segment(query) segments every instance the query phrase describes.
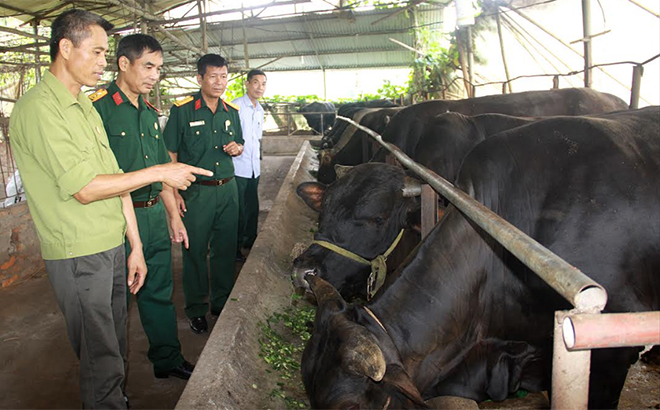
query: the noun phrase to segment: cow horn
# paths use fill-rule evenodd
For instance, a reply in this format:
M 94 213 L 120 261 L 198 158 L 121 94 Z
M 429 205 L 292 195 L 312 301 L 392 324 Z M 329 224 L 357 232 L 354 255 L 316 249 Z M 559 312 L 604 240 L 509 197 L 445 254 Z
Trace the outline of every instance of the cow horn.
M 352 170 L 354 166 L 347 166 L 338 164 L 334 164 L 334 168 L 337 178 L 338 179 L 342 177 Z
M 333 307 L 337 310 L 344 307 L 346 303 L 338 292 L 331 284 L 315 275 L 307 275 L 304 279 L 308 282 L 317 302 L 319 309 L 333 302 L 337 305 Z
M 408 177 L 410 176 L 405 176 L 404 182 L 403 193 L 403 197 L 412 197 L 421 195 L 421 182 L 414 178 Z
M 383 353 L 373 335 L 365 328 L 352 322 L 348 322 L 349 327 L 346 331 L 347 336 L 342 344 L 341 353 L 342 360 L 348 370 L 357 375 L 361 375 L 366 376 L 377 382 L 382 380 L 386 372 L 386 362 Z

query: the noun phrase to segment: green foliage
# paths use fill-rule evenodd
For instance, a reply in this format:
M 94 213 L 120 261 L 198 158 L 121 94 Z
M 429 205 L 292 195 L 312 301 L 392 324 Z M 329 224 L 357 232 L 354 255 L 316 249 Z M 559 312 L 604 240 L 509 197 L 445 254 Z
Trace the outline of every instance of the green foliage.
M 309 408 L 308 404 L 291 395 L 297 392 L 299 397 L 305 390 L 299 378 L 300 368 L 300 362 L 305 342 L 311 337 L 308 327 L 308 322 L 313 322 L 315 314 L 315 309 L 309 305 L 300 302 L 300 297 L 295 294 L 291 297 L 294 303 L 286 308 L 281 312 L 277 312 L 269 316 L 265 323 L 260 323 L 261 335 L 259 339 L 260 349 L 260 355 L 279 376 L 278 387 L 270 392 L 269 397 L 273 398 L 277 397 L 283 399 L 288 409 L 296 409 Z
M 228 85 L 226 90 L 222 98 L 227 101 L 231 101 L 237 98 L 242 96 L 246 93 L 245 84 L 245 76 L 241 75 L 242 76 L 237 77 L 232 81 Z
M 313 94 L 311 95 L 301 95 L 297 96 L 291 95 L 287 96 L 281 95 L 276 95 L 265 97 L 264 100 L 268 103 L 296 103 L 300 105 L 304 105 L 316 101 L 320 101 L 324 100 Z

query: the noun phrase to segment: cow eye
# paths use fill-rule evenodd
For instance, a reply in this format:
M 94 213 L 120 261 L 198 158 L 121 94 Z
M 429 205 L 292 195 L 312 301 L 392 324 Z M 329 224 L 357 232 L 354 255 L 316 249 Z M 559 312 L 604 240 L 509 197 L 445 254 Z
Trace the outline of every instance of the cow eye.
M 374 218 L 373 217 L 373 221 L 377 224 L 381 224 L 383 222 L 383 218 L 379 216 L 378 216 Z

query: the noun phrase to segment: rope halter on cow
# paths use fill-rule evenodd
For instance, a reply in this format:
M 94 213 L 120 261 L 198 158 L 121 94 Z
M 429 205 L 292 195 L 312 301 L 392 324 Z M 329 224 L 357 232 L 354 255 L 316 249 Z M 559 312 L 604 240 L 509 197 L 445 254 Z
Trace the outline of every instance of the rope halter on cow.
M 367 300 L 371 300 L 384 283 L 387 272 L 387 267 L 386 262 L 387 258 L 396 247 L 402 238 L 405 229 L 402 229 L 394 241 L 386 251 L 381 255 L 379 255 L 370 261 L 356 254 L 329 242 L 320 240 L 316 240 L 312 241 L 312 244 L 316 244 L 354 261 L 362 264 L 371 266 L 371 272 L 367 281 Z

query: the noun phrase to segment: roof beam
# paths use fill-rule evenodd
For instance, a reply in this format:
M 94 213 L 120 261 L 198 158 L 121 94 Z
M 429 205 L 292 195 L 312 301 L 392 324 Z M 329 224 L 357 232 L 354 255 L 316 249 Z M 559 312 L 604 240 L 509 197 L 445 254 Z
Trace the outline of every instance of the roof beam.
M 48 41 L 43 43 L 35 43 L 18 46 L 12 47 L 4 47 L 0 46 L 0 52 L 17 52 L 36 47 L 42 47 L 47 46 L 49 45 Z
M 0 31 L 14 34 L 30 38 L 37 40 L 49 41 L 49 38 L 42 36 L 37 35 L 8 27 L 4 27 L 0 26 Z
M 197 20 L 201 18 L 206 18 L 211 16 L 234 13 L 240 13 L 244 10 L 251 10 L 256 9 L 267 8 L 273 6 L 292 5 L 306 3 L 310 3 L 312 0 L 290 0 L 288 1 L 274 1 L 270 3 L 260 5 L 234 9 L 214 11 L 201 14 L 173 19 L 165 20 L 158 18 L 154 19 L 154 23 L 161 24 L 175 24 L 182 21 L 193 20 Z
M 13 6 L 8 5 L 1 3 L 0 4 L 0 8 L 4 8 L 12 11 L 31 16 L 38 18 L 42 17 L 41 16 L 32 12 Z

